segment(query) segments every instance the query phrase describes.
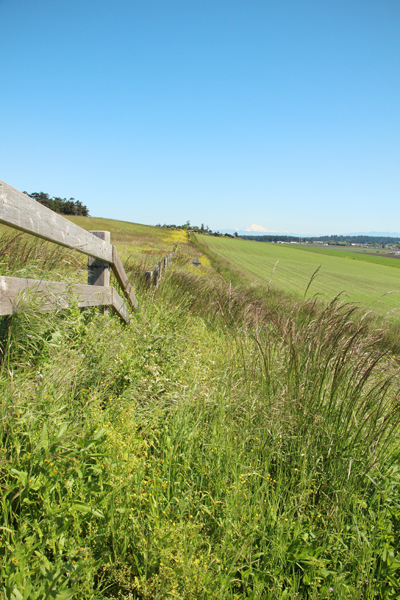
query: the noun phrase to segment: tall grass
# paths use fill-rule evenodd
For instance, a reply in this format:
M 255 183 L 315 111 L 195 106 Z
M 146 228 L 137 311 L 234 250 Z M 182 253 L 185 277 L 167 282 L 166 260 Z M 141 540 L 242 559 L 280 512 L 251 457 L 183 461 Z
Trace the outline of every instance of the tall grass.
M 87 259 L 73 251 L 22 233 L 17 233 L 11 229 L 0 235 L 0 265 L 1 275 L 8 276 L 57 280 L 64 280 L 73 277 L 87 277 L 85 270 Z
M 220 277 L 191 273 L 182 260 L 168 270 L 158 291 L 148 290 L 136 275 L 142 308 L 126 328 L 114 317 L 71 307 L 65 312 L 38 315 L 34 307 L 1 322 L 1 352 L 2 430 L 0 458 L 0 495 L 2 504 L 1 559 L 4 598 L 14 598 L 141 598 L 223 599 L 246 598 L 397 598 L 400 591 L 399 520 L 399 396 L 398 363 L 382 345 L 383 332 L 373 332 L 355 308 L 337 298 L 322 310 L 315 301 L 295 302 L 276 291 L 227 285 Z

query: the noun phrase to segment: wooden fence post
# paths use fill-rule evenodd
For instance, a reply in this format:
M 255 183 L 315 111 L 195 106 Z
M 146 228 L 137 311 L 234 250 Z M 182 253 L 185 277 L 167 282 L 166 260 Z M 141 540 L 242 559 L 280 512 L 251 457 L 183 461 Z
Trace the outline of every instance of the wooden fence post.
M 162 271 L 163 261 L 160 260 L 158 264 L 158 273 L 157 288 L 160 283 L 161 283 L 162 275 Z
M 0 180 L 0 223 L 85 254 L 89 256 L 88 267 L 88 285 L 73 285 L 80 307 L 97 306 L 112 306 L 126 323 L 129 319 L 129 314 L 126 306 L 114 288 L 110 287 L 110 268 L 111 268 L 131 308 L 138 308 L 138 302 L 116 249 L 110 242 L 110 233 L 103 231 L 88 231 L 46 207 L 4 182 Z M 33 288 L 36 292 L 42 284 L 50 294 L 64 293 L 66 284 L 51 282 L 5 277 L 0 277 L 0 315 L 14 314 L 18 294 L 28 288 Z M 58 303 L 49 302 L 49 307 Z M 79 300 L 80 296 L 85 300 Z
M 153 269 L 145 272 L 145 278 L 154 288 L 158 288 L 161 282 L 162 278 L 163 270 L 166 271 L 172 259 L 175 255 L 175 252 L 171 252 L 158 262 L 153 268 Z
M 99 260 L 89 256 L 88 261 L 88 284 L 91 285 L 103 286 L 108 288 L 110 285 L 110 268 L 108 263 Z M 110 231 L 91 231 L 89 232 L 110 244 Z
M 156 287 L 157 287 L 158 284 L 159 270 L 158 264 L 156 264 L 153 269 L 153 286 Z

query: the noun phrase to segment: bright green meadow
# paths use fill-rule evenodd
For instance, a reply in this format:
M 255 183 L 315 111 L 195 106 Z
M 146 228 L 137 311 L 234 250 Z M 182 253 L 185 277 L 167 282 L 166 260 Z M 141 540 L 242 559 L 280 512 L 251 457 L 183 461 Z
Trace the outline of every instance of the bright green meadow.
M 324 247 L 321 248 L 317 246 L 297 246 L 297 248 L 303 250 L 320 254 L 325 254 L 345 258 L 352 260 L 356 260 L 388 266 L 396 268 L 400 268 L 400 257 L 395 258 L 386 252 L 373 249 L 350 248 L 344 249 L 336 246 Z
M 293 245 L 276 244 L 210 236 L 196 236 L 196 241 L 214 255 L 227 261 L 236 269 L 245 274 L 247 278 L 266 285 L 271 285 L 300 297 L 304 296 L 313 273 L 320 268 L 308 291 L 308 296 L 316 294 L 320 295 L 320 300 L 329 300 L 344 291 L 349 301 L 367 309 L 372 309 L 381 315 L 385 315 L 400 308 L 400 259 L 390 258 L 321 248 L 309 249 Z M 392 318 L 397 315 L 393 312 Z
M 1 437 L 0 442 L 0 596 L 6 600 L 162 600 L 397 599 L 400 594 L 400 436 L 399 363 L 384 324 L 377 329 L 361 309 L 339 299 L 322 304 L 310 297 L 321 288 L 330 295 L 346 288 L 360 304 L 367 297 L 370 305 L 397 276 L 397 269 L 258 243 L 205 238 L 211 260 L 184 233 L 113 221 L 82 218 L 86 229 L 110 229 L 140 303 L 126 327 L 116 315 L 98 310 L 80 310 L 73 302 L 67 310 L 40 312 L 41 298 L 32 293 L 13 316 L 0 318 Z M 6 229 L 0 244 L 1 274 L 81 283 L 86 277 L 86 258 Z M 175 247 L 176 255 L 157 290 L 147 287 L 144 269 Z M 304 301 L 300 298 L 320 261 L 324 264 Z M 365 272 L 376 273 L 367 286 L 356 288 Z M 193 258 L 199 257 L 203 265 L 194 267 Z

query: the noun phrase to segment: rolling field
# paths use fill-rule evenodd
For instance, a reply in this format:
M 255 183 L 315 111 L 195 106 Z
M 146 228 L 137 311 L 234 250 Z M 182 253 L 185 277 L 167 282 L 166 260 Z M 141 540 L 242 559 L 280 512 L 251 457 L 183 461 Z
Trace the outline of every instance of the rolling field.
M 301 246 L 297 246 L 296 249 L 302 250 L 319 254 L 328 255 L 355 260 L 388 266 L 396 268 L 400 268 L 400 257 L 395 258 L 386 254 L 379 254 L 371 249 L 363 250 L 356 248 L 346 248 L 346 249 L 334 247 L 322 247 L 324 248 Z
M 128 254 L 132 258 L 141 260 L 146 259 L 156 262 L 166 255 L 177 242 L 185 243 L 187 240 L 187 234 L 181 230 L 171 230 L 145 225 L 110 219 L 91 217 L 68 216 L 67 218 L 83 228 L 89 230 L 103 230 L 110 231 L 111 235 L 111 241 L 117 248 L 122 258 Z
M 208 236 L 197 236 L 196 240 L 213 254 L 226 260 L 249 277 L 259 282 L 263 282 L 267 285 L 273 285 L 299 296 L 303 296 L 312 275 L 319 266 L 321 267 L 308 292 L 308 297 L 318 293 L 329 299 L 341 292 L 345 292 L 351 301 L 368 309 L 372 309 L 383 315 L 400 308 L 400 273 L 397 268 L 364 260 L 367 256 L 359 255 L 362 260 L 354 260 L 350 258 L 324 253 L 322 248 L 318 251 L 305 251 L 299 247 Z M 400 312 L 389 313 L 391 318 L 399 318 Z M 368 256 L 369 259 L 378 261 L 381 257 Z M 395 259 L 381 258 L 386 261 L 400 262 Z
M 89 230 L 101 230 L 110 231 L 111 235 L 111 243 L 116 246 L 121 257 L 128 252 L 130 257 L 141 260 L 146 258 L 157 261 L 166 255 L 177 242 L 184 244 L 188 241 L 188 237 L 185 231 L 176 229 L 172 230 L 134 223 L 103 218 L 63 215 L 63 217 L 75 223 L 84 229 Z M 17 235 L 18 231 L 1 224 L 0 227 L 0 236 L 5 235 Z M 34 241 L 34 236 L 26 235 L 25 239 Z
M 123 263 L 127 261 L 131 264 L 136 263 L 141 265 L 141 270 L 153 267 L 156 263 L 172 250 L 177 243 L 189 253 L 194 251 L 189 243 L 188 236 L 185 231 L 176 229 L 172 230 L 111 219 L 63 215 L 67 219 L 87 230 L 103 230 L 111 232 L 111 242 L 117 249 Z M 21 277 L 38 277 L 38 269 L 40 272 L 40 256 L 53 252 L 54 256 L 69 256 L 72 270 L 75 276 L 71 279 L 77 283 L 86 283 L 86 273 L 80 272 L 81 268 L 86 269 L 87 256 L 71 250 L 63 249 L 54 244 L 42 241 L 29 234 L 24 234 L 4 225 L 0 225 L 0 246 L 7 247 L 11 238 L 16 236 L 20 238 L 17 244 L 21 254 L 21 245 L 26 246 L 26 253 L 30 247 L 29 260 L 22 262 L 18 271 L 11 273 L 9 267 L 11 263 L 0 253 L 1 275 L 13 275 Z M 52 273 L 52 278 L 57 280 L 57 273 Z M 11 246 L 5 253 L 11 252 Z M 207 262 L 204 257 L 203 264 Z

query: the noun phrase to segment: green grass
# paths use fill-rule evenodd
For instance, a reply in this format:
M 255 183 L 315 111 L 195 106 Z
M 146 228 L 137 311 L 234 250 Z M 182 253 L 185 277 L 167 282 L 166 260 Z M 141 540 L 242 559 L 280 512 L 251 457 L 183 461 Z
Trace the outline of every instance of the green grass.
M 349 249 L 349 250 L 325 248 L 297 246 L 296 249 L 328 255 L 354 260 L 358 260 L 396 268 L 400 268 L 400 260 L 386 255 L 381 256 L 375 252 L 369 253 L 372 251 L 361 251 L 358 249 Z
M 322 299 L 331 299 L 339 293 L 345 292 L 350 301 L 368 309 L 372 309 L 381 315 L 385 315 L 390 311 L 400 308 L 400 282 L 400 272 L 385 264 L 375 264 L 373 256 L 369 263 L 338 256 L 320 252 L 308 252 L 296 247 L 285 245 L 238 240 L 208 236 L 197 236 L 197 242 L 213 254 L 227 261 L 247 278 L 263 284 L 275 286 L 299 297 L 303 297 L 311 277 L 316 269 L 320 268 L 308 291 L 308 296 L 319 293 Z M 396 259 L 384 259 L 391 260 L 397 264 Z M 397 313 L 392 313 L 393 319 Z
M 100 230 L 111 231 L 111 243 L 116 246 L 123 262 L 140 263 L 142 269 L 151 268 L 170 251 L 178 242 L 184 247 L 188 242 L 188 234 L 182 230 L 171 230 L 128 222 L 92 217 L 64 216 L 86 230 Z M 60 255 L 60 248 L 41 242 L 29 235 L 23 235 L 22 240 L 25 246 L 47 248 L 46 256 L 51 252 L 50 248 Z M 4 241 L 15 237 L 15 230 L 0 224 L 0 233 L 4 246 Z M 88 259 L 74 251 L 63 251 L 68 253 L 72 262 L 80 262 L 83 266 Z M 2 274 L 6 276 L 7 264 L 4 263 Z
M 229 285 L 206 264 L 196 269 L 190 263 L 199 250 L 184 243 L 156 293 L 146 287 L 135 263 L 127 264 L 141 307 L 126 327 L 116 317 L 93 310 L 79 311 L 75 305 L 60 313 L 39 313 L 40 300 L 31 298 L 19 314 L 0 320 L 0 376 L 2 428 L 0 442 L 0 565 L 4 600 L 78 599 L 149 599 L 214 600 L 304 598 L 396 599 L 400 592 L 399 364 L 393 354 L 382 347 L 382 331 L 371 332 L 352 306 L 333 301 L 323 312 L 314 301 L 299 303 L 272 287 L 266 294 L 265 286 Z M 86 274 L 85 264 L 71 266 L 68 252 L 53 260 L 49 246 L 24 246 L 21 240 L 4 256 L 10 273 L 24 271 L 78 278 Z
M 152 266 L 169 252 L 174 245 L 180 241 L 183 245 L 187 242 L 188 236 L 186 232 L 182 230 L 172 230 L 110 219 L 91 217 L 77 217 L 69 216 L 67 218 L 83 228 L 89 230 L 103 230 L 110 231 L 111 235 L 111 242 L 116 245 L 122 258 L 128 258 L 137 260 L 146 261 L 148 265 Z

